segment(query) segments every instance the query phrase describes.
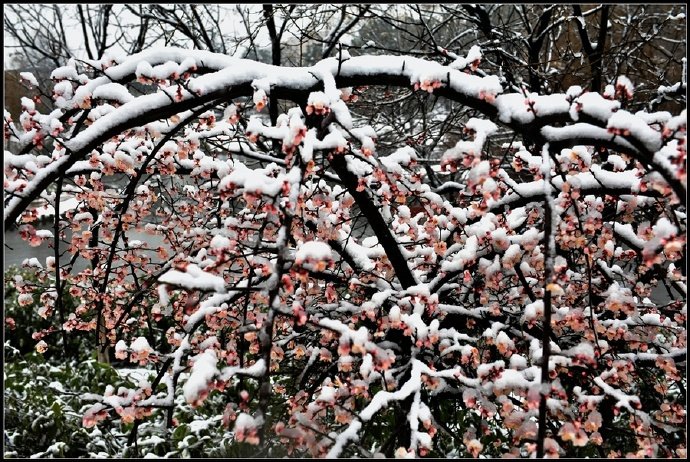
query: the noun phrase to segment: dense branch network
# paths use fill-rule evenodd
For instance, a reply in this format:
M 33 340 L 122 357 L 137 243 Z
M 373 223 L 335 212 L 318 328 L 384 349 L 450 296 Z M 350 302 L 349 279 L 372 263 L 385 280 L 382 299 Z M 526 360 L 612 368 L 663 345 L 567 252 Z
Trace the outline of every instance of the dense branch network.
M 118 61 L 86 60 L 91 76 L 74 62 L 53 72 L 54 111 L 44 115 L 25 97 L 18 127 L 5 112 L 5 137 L 16 146 L 5 153 L 5 229 L 16 226 L 33 246 L 51 239 L 57 254 L 44 264 L 29 261 L 42 275 L 41 316 L 55 320 L 54 326 L 35 335 L 42 350 L 57 332 L 92 331 L 100 351 L 156 369 L 156 379 L 133 388 L 106 391 L 83 417 L 87 428 L 109 417 L 140 423 L 162 408 L 169 428 L 179 394 L 193 407 L 202 406 L 212 392 L 228 397 L 223 420 L 236 440 L 318 456 L 369 455 L 379 451 L 400 456 L 434 453 L 553 455 L 575 448 L 615 451 L 609 440 L 619 427 L 635 430 L 626 441 L 631 453 L 678 456 L 683 450 L 685 415 L 677 409 L 686 386 L 678 371 L 685 367 L 686 114 L 628 112 L 622 107 L 633 94 L 632 82 L 619 76 L 614 94 L 602 95 L 572 86 L 564 95 L 506 91 L 497 76 L 477 75 L 482 55 L 478 48 L 446 65 L 407 56 L 348 56 L 345 52 L 306 68 L 280 67 L 203 51 L 168 48 L 141 52 Z M 430 157 L 412 145 L 376 146 L 382 127 L 366 125 L 350 110 L 365 87 L 400 87 L 457 103 L 474 111 L 451 148 Z M 62 313 L 59 287 L 66 287 L 81 302 L 73 313 Z M 79 271 L 59 258 L 60 241 L 71 255 L 91 265 Z M 51 207 L 55 216 L 53 231 L 37 229 L 34 224 Z M 491 141 L 503 129 L 522 139 L 492 148 Z M 60 198 L 69 192 L 78 205 L 63 212 Z M 20 302 L 32 300 L 32 288 L 19 282 Z M 127 237 L 133 231 L 151 235 L 151 243 Z M 386 440 L 377 444 L 367 435 L 384 433 Z M 260 116 L 271 105 L 271 119 Z M 278 101 L 290 108 L 279 114 Z M 432 187 L 431 175 L 443 180 Z M 657 293 L 666 285 L 668 298 Z

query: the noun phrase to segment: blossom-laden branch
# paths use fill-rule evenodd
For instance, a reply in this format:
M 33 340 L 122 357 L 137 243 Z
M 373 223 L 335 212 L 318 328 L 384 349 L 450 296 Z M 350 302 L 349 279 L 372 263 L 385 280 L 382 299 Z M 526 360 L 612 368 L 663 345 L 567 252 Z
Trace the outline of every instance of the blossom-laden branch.
M 37 285 L 15 280 L 21 306 L 40 300 L 39 313 L 53 325 L 33 334 L 43 352 L 56 332 L 105 330 L 104 347 L 113 348 L 117 359 L 157 369 L 154 380 L 89 397 L 97 401 L 83 416 L 87 428 L 109 417 L 138 425 L 165 411 L 165 427 L 170 431 L 180 416 L 178 396 L 195 410 L 221 397 L 225 408 L 219 419 L 234 440 L 309 456 L 447 454 L 478 455 L 618 454 L 611 435 L 624 439 L 631 455 L 681 455 L 684 414 L 678 407 L 685 390 L 685 199 L 686 113 L 627 113 L 619 102 L 632 92 L 623 78 L 618 96 L 571 89 L 565 94 L 504 93 L 498 77 L 476 75 L 482 56 L 476 50 L 451 67 L 402 55 L 327 59 L 309 68 L 283 68 L 207 52 L 169 49 L 143 52 L 115 62 L 92 62 L 96 76 L 71 65 L 54 71 L 54 111 L 41 115 L 27 99 L 18 127 L 5 115 L 5 137 L 16 144 L 5 156 L 6 229 L 16 225 L 30 245 L 60 242 L 73 261 L 26 259 L 40 277 Z M 464 119 L 462 135 L 441 133 L 429 153 L 419 144 L 392 139 L 385 123 L 369 125 L 352 109 L 363 85 L 401 87 L 449 99 L 483 116 Z M 67 306 L 55 301 L 55 287 L 64 287 L 77 302 L 73 311 L 60 314 Z M 56 214 L 52 232 L 40 229 L 40 218 Z M 496 143 L 505 128 L 516 135 L 509 144 Z M 276 102 L 295 105 L 281 114 Z M 79 270 L 80 258 L 94 264 Z M 61 184 L 56 198 L 49 187 Z
M 197 50 L 167 49 L 139 53 L 105 70 L 103 76 L 89 81 L 74 90 L 61 85 L 56 91 L 58 110 L 46 116 L 37 114 L 31 105 L 27 106 L 30 117 L 24 123 L 26 133 L 18 141 L 27 149 L 32 146 L 42 146 L 45 137 L 56 137 L 67 151 L 59 161 L 46 168 L 22 189 L 22 193 L 11 199 L 5 211 L 6 228 L 15 222 L 21 212 L 52 182 L 106 140 L 119 133 L 170 116 L 211 101 L 224 101 L 253 92 L 252 82 L 269 82 L 271 94 L 278 98 L 303 102 L 312 91 L 323 87 L 323 81 L 315 76 L 325 69 L 332 74 L 340 67 L 336 80 L 338 88 L 372 84 L 407 86 L 415 84 L 423 86 L 438 82 L 436 94 L 460 102 L 518 131 L 560 145 L 591 144 L 614 147 L 657 169 L 681 202 L 685 201 L 686 185 L 665 164 L 667 153 L 657 155 L 668 136 L 684 123 L 685 116 L 669 121 L 663 132 L 654 132 L 643 119 L 618 108 L 616 101 L 607 101 L 595 93 L 578 94 L 576 90 L 568 94 L 526 97 L 520 94 L 499 95 L 503 89 L 495 76 L 481 77 L 465 74 L 452 68 L 410 57 L 381 56 L 352 58 L 341 65 L 335 58 L 329 58 L 308 69 L 297 68 L 287 73 L 282 68 Z M 90 107 L 92 100 L 100 99 L 120 104 L 72 139 L 59 135 L 65 130 L 59 119 L 66 111 Z M 172 84 L 163 91 L 134 98 L 122 84 L 135 77 L 144 82 L 175 81 L 192 72 L 209 72 L 188 80 L 185 86 Z M 78 77 L 75 69 L 68 67 L 54 71 L 53 78 L 60 83 L 68 83 L 67 77 Z M 548 126 L 575 121 L 577 127 L 561 129 Z M 530 103 L 525 111 L 525 101 Z

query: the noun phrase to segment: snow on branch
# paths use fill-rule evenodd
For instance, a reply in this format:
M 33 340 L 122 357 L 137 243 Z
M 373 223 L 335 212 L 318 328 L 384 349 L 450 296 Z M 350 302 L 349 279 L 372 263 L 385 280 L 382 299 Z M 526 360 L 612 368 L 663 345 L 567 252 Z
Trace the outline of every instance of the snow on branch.
M 280 445 L 296 456 L 396 455 L 407 457 L 439 454 L 438 447 L 459 448 L 448 456 L 556 454 L 577 447 L 596 453 L 617 429 L 633 427 L 660 448 L 672 446 L 679 435 L 659 432 L 683 423 L 677 404 L 684 391 L 686 296 L 685 253 L 686 113 L 632 111 L 630 103 L 645 88 L 619 76 L 602 95 L 574 85 L 563 93 L 537 94 L 477 70 L 496 53 L 471 46 L 465 58 L 437 47 L 447 65 L 411 56 L 354 56 L 325 59 L 309 67 L 275 66 L 204 51 L 175 48 L 153 49 L 129 56 L 91 61 L 85 70 L 74 61 L 53 72 L 54 106 L 46 115 L 27 97 L 16 124 L 6 111 L 5 224 L 33 247 L 52 243 L 55 254 L 48 259 L 26 258 L 22 265 L 39 277 L 12 279 L 17 306 L 34 308 L 50 327 L 34 333 L 41 354 L 57 336 L 79 330 L 95 338 L 101 356 L 112 351 L 116 359 L 137 364 L 155 377 L 86 397 L 95 402 L 83 415 L 83 425 L 90 428 L 111 417 L 130 425 L 132 442 L 162 411 L 167 428 L 177 419 L 219 408 L 219 432 L 235 441 L 268 448 Z M 515 450 L 488 444 L 481 432 L 502 434 Z M 382 447 L 373 435 L 381 429 L 391 440 Z

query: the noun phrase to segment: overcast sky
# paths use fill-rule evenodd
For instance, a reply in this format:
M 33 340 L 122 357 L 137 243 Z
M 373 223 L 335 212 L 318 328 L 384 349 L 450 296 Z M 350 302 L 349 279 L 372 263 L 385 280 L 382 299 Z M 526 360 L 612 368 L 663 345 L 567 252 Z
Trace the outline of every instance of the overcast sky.
M 233 36 L 246 36 L 246 31 L 241 18 L 237 11 L 237 7 L 256 9 L 259 14 L 262 8 L 260 4 L 250 4 L 232 5 L 223 5 L 226 13 L 220 20 L 220 25 L 224 35 Z M 65 15 L 65 31 L 69 47 L 74 52 L 74 57 L 82 59 L 87 57 L 84 45 L 84 40 L 80 24 L 76 18 L 76 5 L 64 5 L 65 8 L 70 8 L 70 12 L 75 11 L 75 15 L 69 14 Z M 16 47 L 17 43 L 8 33 L 3 22 L 4 42 L 4 69 L 11 69 L 17 67 L 10 55 L 20 50 Z M 115 12 L 121 19 L 120 23 L 139 23 L 134 15 L 120 5 L 115 5 Z M 271 43 L 267 32 L 263 27 L 256 38 L 256 43 L 262 46 Z M 12 21 L 12 14 L 4 4 L 3 9 L 4 16 Z M 122 48 L 116 45 L 112 51 L 118 53 L 125 52 Z M 117 26 L 111 21 L 109 28 L 112 34 Z M 44 5 L 48 8 L 53 5 Z

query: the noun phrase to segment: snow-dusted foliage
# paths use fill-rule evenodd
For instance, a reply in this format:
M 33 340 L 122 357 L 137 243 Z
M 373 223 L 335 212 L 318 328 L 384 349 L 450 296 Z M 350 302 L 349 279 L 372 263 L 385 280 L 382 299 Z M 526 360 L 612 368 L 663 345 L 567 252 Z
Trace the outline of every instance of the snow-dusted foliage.
M 164 47 L 113 60 L 74 62 L 54 71 L 54 107 L 44 114 L 27 98 L 18 122 L 5 115 L 5 138 L 16 146 L 5 154 L 5 228 L 16 225 L 30 245 L 60 244 L 72 261 L 26 262 L 40 274 L 41 287 L 18 284 L 20 306 L 41 299 L 41 315 L 53 325 L 33 335 L 39 349 L 48 348 L 61 332 L 82 331 L 98 339 L 99 350 L 152 370 L 155 380 L 87 396 L 93 405 L 84 410 L 83 425 L 91 428 L 110 418 L 139 423 L 164 415 L 161 425 L 173 428 L 177 397 L 198 410 L 213 393 L 227 396 L 227 412 L 217 422 L 244 444 L 286 447 L 290 453 L 315 456 L 534 455 L 567 455 L 587 446 L 597 455 L 669 456 L 684 453 L 685 380 L 680 371 L 686 360 L 686 110 L 677 114 L 631 113 L 621 105 L 636 88 L 626 76 L 616 79 L 613 94 L 573 91 L 546 95 L 514 91 L 480 70 L 481 52 L 477 47 L 447 65 L 408 56 L 361 56 L 326 59 L 309 68 L 273 66 L 204 51 Z M 363 123 L 354 100 L 363 85 L 401 87 L 472 108 L 475 116 L 465 121 L 444 149 L 409 142 L 379 143 L 387 127 Z M 70 313 L 59 298 L 64 289 L 79 301 Z M 37 220 L 50 207 L 56 223 L 46 225 Z M 129 239 L 132 230 L 151 236 L 150 241 Z M 66 193 L 75 203 L 64 208 Z

